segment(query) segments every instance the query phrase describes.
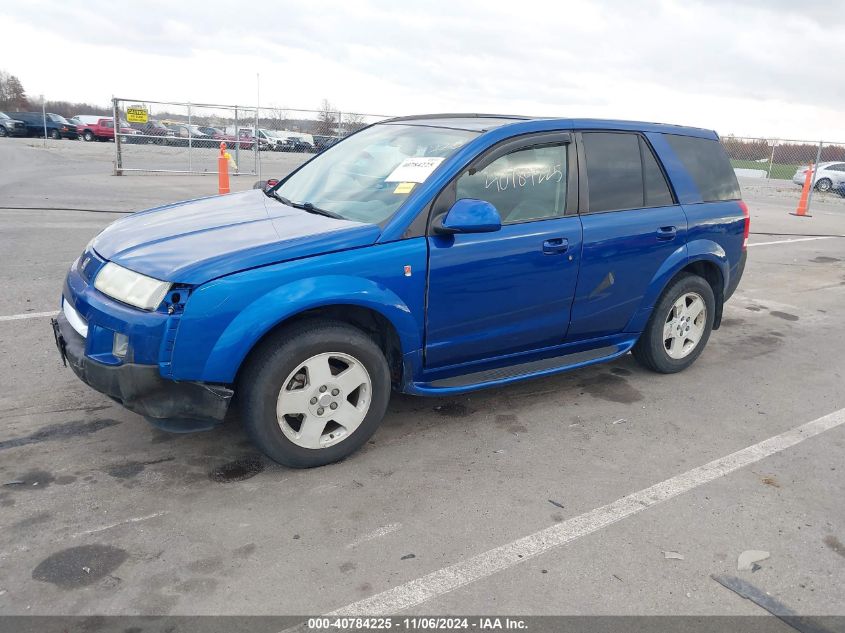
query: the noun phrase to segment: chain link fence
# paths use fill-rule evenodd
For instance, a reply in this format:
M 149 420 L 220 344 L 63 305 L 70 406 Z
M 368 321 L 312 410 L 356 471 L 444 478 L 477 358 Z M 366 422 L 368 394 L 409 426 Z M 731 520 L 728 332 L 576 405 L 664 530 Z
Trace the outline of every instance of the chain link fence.
M 286 174 L 316 153 L 322 151 L 350 133 L 389 117 L 385 115 L 354 113 L 326 107 L 320 110 L 211 104 L 199 104 L 115 98 L 113 102 L 113 116 L 121 121 L 115 144 L 115 174 L 145 173 L 216 174 L 220 143 L 224 142 L 233 161 L 232 175 L 277 176 Z M 776 186 L 803 185 L 808 165 L 819 163 L 814 179 L 816 191 L 845 194 L 845 142 L 820 142 L 783 139 L 723 136 L 722 143 L 743 186 L 770 184 Z
M 115 145 L 115 174 L 149 173 L 198 174 L 217 174 L 217 161 L 222 141 L 234 163 L 231 173 L 235 175 L 253 175 L 285 173 L 347 135 L 389 116 L 347 112 L 331 109 L 316 110 L 212 104 L 199 104 L 115 98 L 113 102 L 113 116 L 121 122 Z
M 845 180 L 845 142 L 822 142 L 725 136 L 721 141 L 739 178 L 750 178 L 785 181 L 791 181 L 795 184 L 803 184 L 809 166 L 818 163 L 819 167 L 814 179 L 818 191 L 839 191 Z

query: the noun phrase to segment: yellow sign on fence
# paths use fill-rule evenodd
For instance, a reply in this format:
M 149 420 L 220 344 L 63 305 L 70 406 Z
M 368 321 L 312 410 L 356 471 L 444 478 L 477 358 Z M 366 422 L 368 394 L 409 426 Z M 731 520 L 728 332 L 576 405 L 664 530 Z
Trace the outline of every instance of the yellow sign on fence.
M 133 106 L 126 109 L 127 122 L 132 123 L 148 123 L 148 112 L 146 108 L 141 106 Z

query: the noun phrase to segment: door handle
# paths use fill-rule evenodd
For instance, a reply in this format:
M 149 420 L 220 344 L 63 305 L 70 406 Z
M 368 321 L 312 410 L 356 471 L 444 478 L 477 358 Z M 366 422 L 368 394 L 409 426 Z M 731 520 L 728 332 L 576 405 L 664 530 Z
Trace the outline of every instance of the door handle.
M 666 241 L 674 239 L 677 235 L 677 227 L 673 226 L 666 226 L 660 227 L 657 231 L 657 238 L 660 240 L 666 240 Z
M 554 238 L 543 241 L 543 250 L 544 254 L 558 254 L 566 252 L 568 250 L 569 244 L 568 239 L 564 238 Z

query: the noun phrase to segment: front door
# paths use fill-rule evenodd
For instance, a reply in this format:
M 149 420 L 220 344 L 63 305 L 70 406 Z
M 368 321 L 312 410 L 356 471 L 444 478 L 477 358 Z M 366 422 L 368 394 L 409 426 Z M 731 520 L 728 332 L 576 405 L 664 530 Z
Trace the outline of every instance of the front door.
M 552 136 L 545 134 L 532 141 L 531 137 L 505 147 L 506 153 L 489 162 L 490 151 L 460 176 L 440 196 L 447 195 L 447 203 L 456 199 L 471 198 L 488 201 L 496 207 L 502 219 L 502 230 L 491 233 L 443 235 L 429 234 L 429 272 L 425 360 L 426 368 L 439 368 L 521 353 L 562 344 L 566 335 L 576 285 L 581 249 L 581 224 L 577 214 L 567 215 L 567 207 L 574 211 L 576 196 L 574 190 L 574 147 L 570 149 L 568 134 Z M 437 201 L 434 212 L 442 211 Z

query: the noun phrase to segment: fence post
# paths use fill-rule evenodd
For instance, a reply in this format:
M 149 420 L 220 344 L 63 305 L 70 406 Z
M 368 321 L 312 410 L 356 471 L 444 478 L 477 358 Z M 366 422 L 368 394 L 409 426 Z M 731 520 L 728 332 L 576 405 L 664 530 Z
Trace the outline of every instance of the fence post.
M 259 180 L 261 171 L 260 164 L 261 159 L 260 156 L 259 121 L 259 110 L 257 105 L 256 108 L 255 114 L 254 135 L 255 142 L 254 149 L 254 172 L 258 174 Z
M 811 209 L 811 204 L 818 174 L 818 166 L 820 161 L 823 143 L 824 142 L 820 141 L 815 162 L 813 166 L 811 178 L 811 185 L 807 201 L 807 208 L 806 212 L 809 216 Z
M 122 148 L 120 130 L 120 123 L 118 105 L 118 99 L 113 97 L 112 101 L 114 141 L 115 145 L 115 151 L 114 176 L 122 176 Z
M 189 134 L 188 141 L 188 168 L 189 172 L 192 171 L 192 131 L 191 127 L 192 123 L 192 114 L 190 101 L 187 105 L 188 123 L 188 130 Z
M 259 136 L 260 108 L 260 73 L 256 73 L 256 98 L 255 121 L 255 126 L 254 133 L 256 144 L 256 149 L 254 170 L 260 181 L 261 175 L 261 162 Z
M 777 139 L 774 139 L 772 145 L 769 164 L 767 174 L 767 179 L 771 179 L 771 174 L 775 150 L 777 143 Z
M 234 130 L 235 142 L 234 140 L 235 148 L 235 162 L 236 166 L 235 175 L 238 173 L 240 165 L 239 151 L 240 147 L 239 123 L 238 114 L 238 110 L 237 105 L 234 110 Z

